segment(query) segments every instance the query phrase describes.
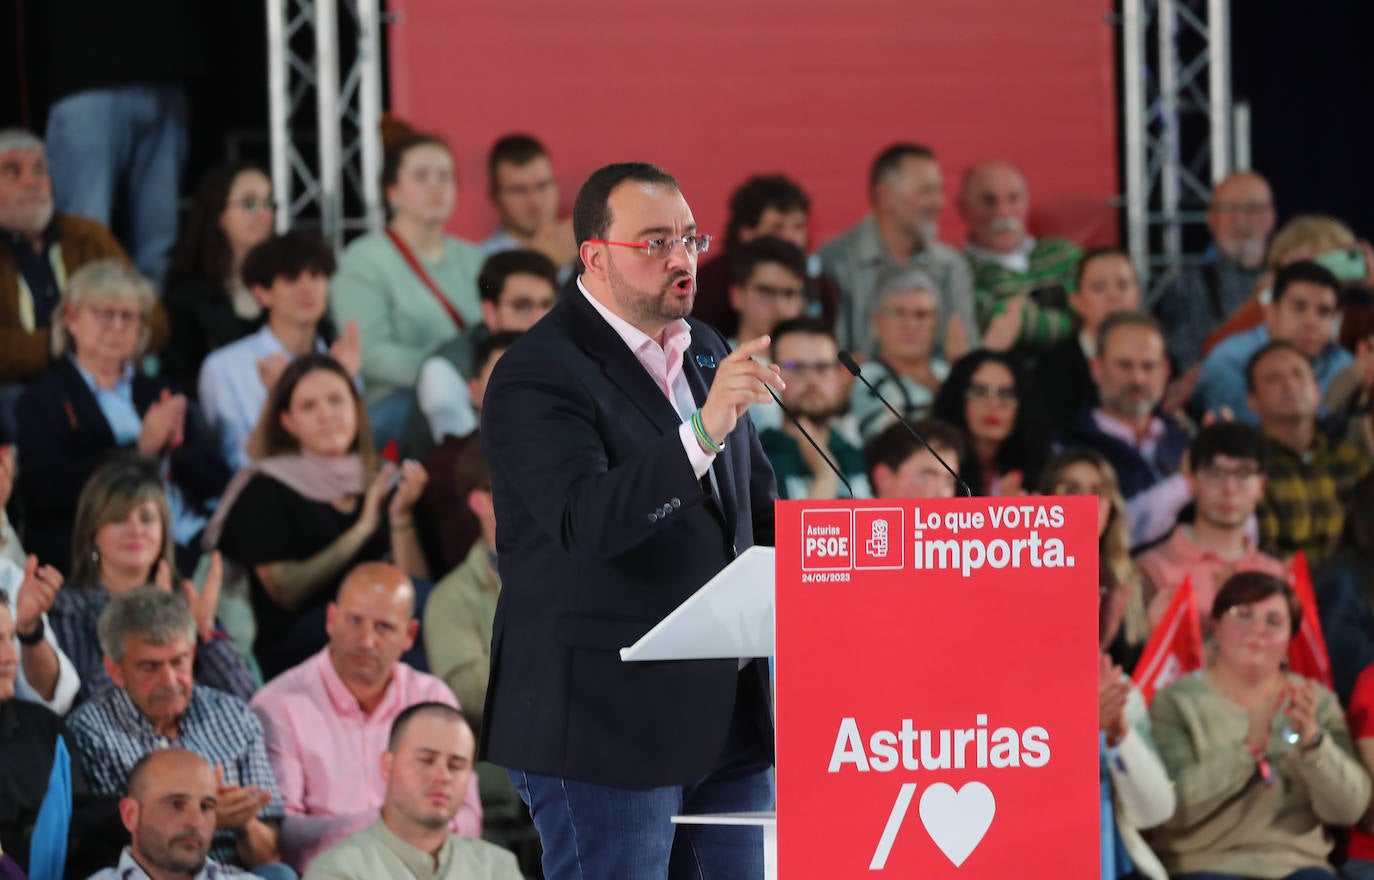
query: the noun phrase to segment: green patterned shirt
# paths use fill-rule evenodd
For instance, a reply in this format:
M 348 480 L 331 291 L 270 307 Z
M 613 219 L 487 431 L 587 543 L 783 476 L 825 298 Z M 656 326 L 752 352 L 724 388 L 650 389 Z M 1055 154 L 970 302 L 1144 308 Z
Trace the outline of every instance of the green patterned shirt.
M 1028 254 L 1028 266 L 1025 272 L 1017 272 L 997 262 L 989 260 L 972 250 L 965 251 L 974 277 L 974 301 L 980 330 L 985 332 L 992 319 L 1004 311 L 1013 298 L 1042 290 L 1058 288 L 1064 294 L 1050 297 L 1048 302 L 1028 301 L 1022 313 L 1018 343 L 1042 349 L 1072 334 L 1074 315 L 1063 303 L 1063 297 L 1073 291 L 1075 271 L 1083 251 L 1069 240 L 1060 238 L 1038 238 Z

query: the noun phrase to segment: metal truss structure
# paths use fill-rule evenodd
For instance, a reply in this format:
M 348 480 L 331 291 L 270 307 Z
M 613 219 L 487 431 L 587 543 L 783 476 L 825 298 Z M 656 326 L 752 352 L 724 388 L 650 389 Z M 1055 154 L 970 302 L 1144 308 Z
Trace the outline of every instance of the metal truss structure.
M 1166 281 L 1183 268 L 1200 263 L 1206 237 L 1201 232 L 1212 186 L 1233 168 L 1233 152 L 1229 0 L 1122 0 L 1122 67 L 1127 243 L 1140 277 L 1145 300 L 1150 303 Z
M 276 229 L 315 227 L 337 250 L 353 235 L 383 228 L 380 178 L 382 155 L 380 128 L 382 96 L 380 29 L 383 23 L 378 0 L 266 0 L 268 42 L 271 173 L 277 203 Z M 357 41 L 341 80 L 341 49 L 351 48 L 340 40 L 340 8 L 345 10 L 344 24 Z M 314 150 L 309 149 L 313 124 Z

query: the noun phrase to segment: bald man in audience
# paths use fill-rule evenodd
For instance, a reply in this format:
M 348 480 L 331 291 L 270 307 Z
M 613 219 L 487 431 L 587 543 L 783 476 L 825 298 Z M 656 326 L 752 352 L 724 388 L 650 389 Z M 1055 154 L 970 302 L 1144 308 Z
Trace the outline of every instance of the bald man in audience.
M 474 788 L 472 771 L 476 740 L 462 713 L 445 703 L 425 703 L 408 708 L 393 723 L 385 752 L 379 760 L 380 774 L 371 766 L 364 772 L 385 781 L 385 795 L 379 818 L 371 826 L 321 854 L 306 873 L 305 880 L 368 880 L 409 877 L 437 880 L 522 880 L 515 855 L 492 844 L 453 835 L 450 830 L 456 813 Z
M 1027 227 L 1030 206 L 1028 186 L 1020 170 L 1010 162 L 998 160 L 971 165 L 964 175 L 958 202 L 959 211 L 970 232 L 964 251 L 973 273 L 975 307 L 980 328 L 995 339 L 1004 334 L 994 331 L 994 320 L 1001 324 L 1012 322 L 1013 342 L 1027 347 L 1044 348 L 1071 335 L 1074 318 L 1067 305 L 1067 295 L 1073 291 L 1074 272 L 1083 250 L 1065 238 L 1031 236 Z
M 121 821 L 132 837 L 132 843 L 123 849 L 116 867 L 107 868 L 92 876 L 89 880 L 213 880 L 217 878 L 245 876 L 241 870 L 221 865 L 208 857 L 216 825 L 218 786 L 214 769 L 200 756 L 186 749 L 171 748 L 150 752 L 138 762 L 130 773 L 127 796 L 119 802 Z
M 282 832 L 284 861 L 302 871 L 324 849 L 373 823 L 385 797 L 381 778 L 358 769 L 375 767 L 385 751 L 392 724 L 409 706 L 432 701 L 457 708 L 457 702 L 446 683 L 399 660 L 418 635 L 414 586 L 404 572 L 385 562 L 360 564 L 344 579 L 335 602 L 327 608 L 326 626 L 329 642 L 324 650 L 269 682 L 251 702 L 264 727 L 268 753 L 281 791 L 286 814 Z M 476 838 L 481 834 L 482 810 L 475 783 L 450 818 L 452 832 Z

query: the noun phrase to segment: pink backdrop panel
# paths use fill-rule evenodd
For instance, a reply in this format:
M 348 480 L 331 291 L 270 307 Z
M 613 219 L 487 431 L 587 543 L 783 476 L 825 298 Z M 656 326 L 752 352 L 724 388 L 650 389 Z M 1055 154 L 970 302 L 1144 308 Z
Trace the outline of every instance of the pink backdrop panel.
M 1031 182 L 1032 228 L 1095 245 L 1116 242 L 1117 119 L 1110 0 L 1043 0 L 1039 2 L 899 0 L 749 0 L 699 0 L 689 5 L 602 0 L 590 4 L 531 0 L 390 0 L 401 20 L 390 28 L 392 110 L 422 129 L 439 131 L 452 142 L 459 167 L 461 194 L 451 229 L 460 236 L 480 240 L 492 230 L 496 216 L 486 197 L 485 154 L 501 134 L 525 130 L 543 140 L 554 158 L 566 211 L 587 173 L 611 161 L 644 160 L 660 164 L 679 179 L 703 230 L 722 234 L 730 190 L 751 173 L 783 171 L 801 182 L 813 197 L 812 243 L 825 241 L 865 214 L 867 169 L 876 153 L 895 140 L 919 141 L 935 148 L 944 167 L 948 200 L 941 232 L 945 241 L 961 242 L 965 232 L 954 205 L 960 174 L 971 162 L 1000 156 L 1018 162 Z

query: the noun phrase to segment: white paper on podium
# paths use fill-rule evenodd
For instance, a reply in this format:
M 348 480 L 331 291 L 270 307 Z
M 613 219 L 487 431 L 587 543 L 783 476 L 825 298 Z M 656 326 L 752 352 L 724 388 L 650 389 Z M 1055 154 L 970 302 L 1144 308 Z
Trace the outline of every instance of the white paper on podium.
M 749 548 L 630 647 L 620 649 L 622 661 L 634 661 L 768 657 L 774 655 L 774 610 L 775 552 L 773 547 L 754 546 Z

